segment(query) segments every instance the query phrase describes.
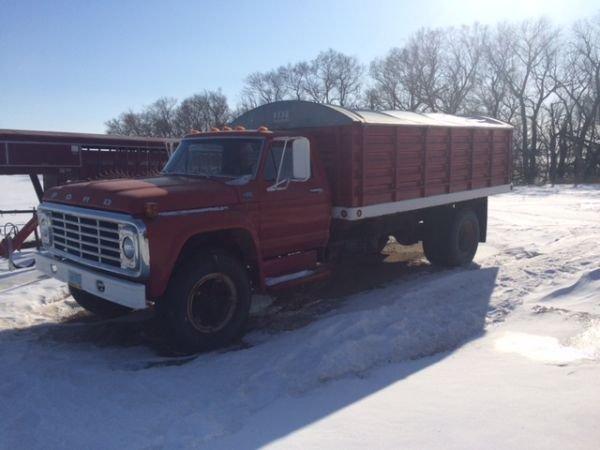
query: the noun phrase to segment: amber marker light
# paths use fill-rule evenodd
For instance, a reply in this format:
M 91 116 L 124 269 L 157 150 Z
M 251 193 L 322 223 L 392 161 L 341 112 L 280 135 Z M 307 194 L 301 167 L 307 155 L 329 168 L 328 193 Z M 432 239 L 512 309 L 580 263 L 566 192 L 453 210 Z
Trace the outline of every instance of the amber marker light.
M 211 127 L 211 130 L 209 131 L 214 132 L 220 132 L 221 130 L 219 128 L 215 127 Z
M 149 219 L 150 219 L 154 218 L 158 216 L 158 206 L 156 202 L 146 202 L 144 205 L 144 216 Z
M 261 126 L 256 130 L 259 132 L 267 132 L 269 131 L 267 127 L 265 126 Z
M 224 126 L 222 129 L 222 131 L 232 131 L 232 128 L 228 126 Z
M 238 131 L 244 131 L 247 129 L 243 126 L 239 125 L 235 127 L 235 130 Z

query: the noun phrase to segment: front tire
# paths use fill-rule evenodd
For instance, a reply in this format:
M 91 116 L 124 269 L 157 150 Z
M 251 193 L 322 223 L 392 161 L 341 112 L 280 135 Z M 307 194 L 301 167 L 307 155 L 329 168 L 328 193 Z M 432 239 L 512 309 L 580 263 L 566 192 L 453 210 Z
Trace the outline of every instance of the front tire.
M 230 344 L 244 332 L 250 309 L 251 295 L 249 279 L 246 271 L 242 264 L 234 258 L 223 254 L 216 254 L 201 258 L 192 258 L 185 262 L 172 277 L 163 300 L 162 308 L 166 313 L 166 319 L 179 348 L 187 352 L 207 351 Z
M 109 301 L 82 290 L 69 286 L 69 290 L 71 295 L 74 299 L 81 307 L 97 316 L 104 318 L 115 318 L 126 314 L 132 311 L 132 309 L 126 307 Z

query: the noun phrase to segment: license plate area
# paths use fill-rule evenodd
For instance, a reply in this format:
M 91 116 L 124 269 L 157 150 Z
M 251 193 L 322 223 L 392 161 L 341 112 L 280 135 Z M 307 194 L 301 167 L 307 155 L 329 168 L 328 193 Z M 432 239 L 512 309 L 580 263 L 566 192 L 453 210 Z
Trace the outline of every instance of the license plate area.
M 81 289 L 82 280 L 82 276 L 79 272 L 71 270 L 68 270 L 68 284 L 76 288 Z

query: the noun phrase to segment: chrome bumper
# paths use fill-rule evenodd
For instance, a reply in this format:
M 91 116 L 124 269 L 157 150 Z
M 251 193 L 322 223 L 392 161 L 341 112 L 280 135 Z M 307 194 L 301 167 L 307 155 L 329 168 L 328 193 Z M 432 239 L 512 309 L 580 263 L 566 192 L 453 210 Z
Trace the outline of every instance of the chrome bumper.
M 143 309 L 148 307 L 146 299 L 146 289 L 144 284 L 134 282 L 111 276 L 76 265 L 72 263 L 58 260 L 47 254 L 39 252 L 35 255 L 36 269 L 50 276 L 82 290 L 107 300 L 133 309 Z

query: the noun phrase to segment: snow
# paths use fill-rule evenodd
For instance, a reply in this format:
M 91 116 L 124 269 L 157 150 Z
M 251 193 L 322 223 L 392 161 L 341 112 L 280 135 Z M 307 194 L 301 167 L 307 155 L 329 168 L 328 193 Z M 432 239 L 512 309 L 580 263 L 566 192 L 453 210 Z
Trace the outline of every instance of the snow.
M 39 202 L 30 180 L 28 176 L 18 175 L 13 175 L 9 176 L 0 176 L 0 210 L 17 209 L 31 209 L 37 206 Z M 17 225 L 23 225 L 30 219 L 30 215 L 18 214 L 6 214 L 0 216 L 0 224 L 11 222 Z
M 454 270 L 435 270 L 418 258 L 407 265 L 385 261 L 379 270 L 364 266 L 364 275 L 386 270 L 397 274 L 394 280 L 337 297 L 318 298 L 295 314 L 261 296 L 256 324 L 239 347 L 187 358 L 162 356 L 150 340 L 138 336 L 147 332 L 144 315 L 103 322 L 83 315 L 62 284 L 24 268 L 15 275 L 0 274 L 0 399 L 0 448 L 114 447 L 143 448 L 416 448 L 441 449 L 490 448 L 515 449 L 598 448 L 600 411 L 600 189 L 594 186 L 560 187 L 522 188 L 490 199 L 489 242 L 481 246 L 473 266 Z M 277 324 L 261 321 L 261 314 Z

